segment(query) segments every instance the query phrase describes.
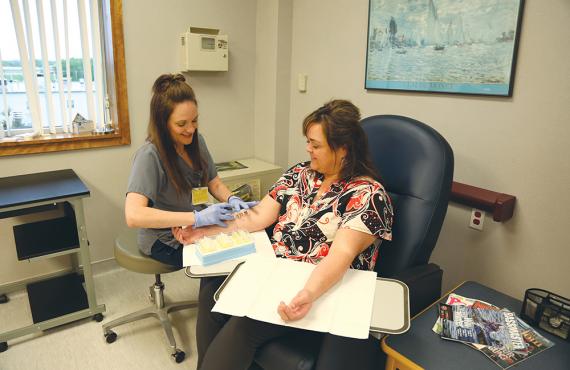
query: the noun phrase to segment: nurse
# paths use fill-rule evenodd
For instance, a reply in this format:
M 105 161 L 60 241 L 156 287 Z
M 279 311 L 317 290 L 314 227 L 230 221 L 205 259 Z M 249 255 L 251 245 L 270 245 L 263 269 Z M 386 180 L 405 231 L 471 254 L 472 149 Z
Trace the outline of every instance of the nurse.
M 246 202 L 233 195 L 217 174 L 215 166 L 204 139 L 198 132 L 198 106 L 194 91 L 186 82 L 182 74 L 165 74 L 158 77 L 152 88 L 153 94 L 150 105 L 150 115 L 146 142 L 136 152 L 128 184 L 125 206 L 125 216 L 128 227 L 138 228 L 138 242 L 140 250 L 145 254 L 161 262 L 182 268 L 182 244 L 173 236 L 172 227 L 181 227 L 190 226 L 194 228 L 211 225 L 225 226 L 224 221 L 233 220 L 233 213 L 248 209 L 257 202 Z M 207 207 L 208 192 L 216 199 L 221 202 Z

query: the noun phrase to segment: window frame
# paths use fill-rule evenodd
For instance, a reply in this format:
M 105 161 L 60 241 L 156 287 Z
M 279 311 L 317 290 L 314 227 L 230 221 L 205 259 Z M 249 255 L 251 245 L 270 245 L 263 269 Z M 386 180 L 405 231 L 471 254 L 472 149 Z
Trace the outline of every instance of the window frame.
M 109 134 L 88 133 L 84 134 L 65 134 L 61 133 L 45 135 L 38 139 L 28 138 L 18 141 L 0 141 L 0 157 L 17 155 L 63 151 L 129 145 L 131 141 L 129 119 L 127 86 L 124 47 L 122 0 L 101 0 L 109 4 L 110 14 L 106 13 L 108 8 L 104 6 L 102 34 L 107 51 L 111 46 L 113 53 L 105 53 L 106 77 L 109 98 L 111 105 L 111 115 L 114 128 L 114 132 Z

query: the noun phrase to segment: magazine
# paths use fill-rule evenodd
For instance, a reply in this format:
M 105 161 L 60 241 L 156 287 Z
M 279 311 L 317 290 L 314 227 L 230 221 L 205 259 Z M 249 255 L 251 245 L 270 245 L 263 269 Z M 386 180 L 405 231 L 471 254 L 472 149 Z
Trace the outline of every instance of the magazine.
M 474 343 L 462 342 L 466 345 L 481 352 L 502 369 L 506 369 L 524 360 L 553 346 L 553 342 L 544 337 L 520 318 L 516 317 L 519 332 L 522 336 L 526 346 L 526 349 L 510 350 L 503 347 L 497 347 Z M 446 303 L 448 305 L 456 305 L 471 306 L 471 308 L 485 309 L 499 311 L 500 308 L 486 302 L 465 297 L 453 293 L 448 296 Z M 446 316 L 441 314 L 431 330 L 441 335 L 443 325 L 441 316 Z
M 226 162 L 215 163 L 216 169 L 219 172 L 230 170 L 240 169 L 247 168 L 247 166 L 246 166 L 241 163 L 237 161 L 230 161 Z
M 442 327 L 441 338 L 446 339 L 495 347 L 501 347 L 511 351 L 516 350 L 526 350 L 526 345 L 522 336 L 518 328 L 516 314 L 510 311 L 504 309 L 499 311 L 491 309 L 473 308 L 471 306 L 440 304 L 439 308 L 440 316 L 442 319 Z
M 465 297 L 452 293 L 448 297 L 445 303 L 449 305 L 462 305 L 471 306 L 475 304 L 477 306 L 475 307 L 493 309 L 499 310 L 499 308 L 486 302 L 473 299 Z M 441 334 L 442 328 L 442 321 L 439 315 L 437 320 L 432 328 L 433 331 L 438 334 Z
M 486 346 L 475 344 L 471 344 L 469 345 L 478 350 L 484 354 L 496 364 L 502 368 L 506 369 L 516 364 L 553 346 L 555 343 L 544 337 L 526 323 L 521 319 L 517 317 L 517 323 L 526 345 L 526 351 L 510 351 L 504 348 Z

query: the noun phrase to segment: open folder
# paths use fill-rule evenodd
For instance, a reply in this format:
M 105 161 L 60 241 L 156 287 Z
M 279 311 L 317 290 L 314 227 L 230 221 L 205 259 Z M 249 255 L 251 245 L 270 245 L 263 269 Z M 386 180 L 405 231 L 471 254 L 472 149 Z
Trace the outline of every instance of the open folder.
M 275 324 L 329 333 L 342 336 L 363 339 L 368 338 L 371 321 L 376 281 L 376 272 L 349 269 L 340 281 L 314 302 L 312 308 L 304 318 L 293 322 L 283 322 L 277 312 L 277 307 L 281 301 L 288 303 L 303 287 L 316 265 L 285 259 L 268 258 L 258 255 L 254 255 L 236 269 L 228 278 L 221 289 L 218 299 L 212 311 L 238 316 L 245 316 L 258 320 Z

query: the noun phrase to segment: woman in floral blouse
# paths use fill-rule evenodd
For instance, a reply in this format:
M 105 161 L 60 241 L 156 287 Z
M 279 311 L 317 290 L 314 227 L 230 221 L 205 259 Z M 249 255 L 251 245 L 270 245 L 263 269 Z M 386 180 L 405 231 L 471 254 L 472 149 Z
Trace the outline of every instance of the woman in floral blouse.
M 240 229 L 256 232 L 274 224 L 271 240 L 275 254 L 280 257 L 317 264 L 302 290 L 288 303 L 282 302 L 276 309 L 285 322 L 303 318 L 317 299 L 342 278 L 347 269 L 374 270 L 381 240 L 390 240 L 393 211 L 391 203 L 369 158 L 366 136 L 360 125 L 359 109 L 347 100 L 332 100 L 306 117 L 303 123 L 303 133 L 307 140 L 306 148 L 311 160 L 293 166 L 277 181 L 264 199 L 248 213 L 228 223 L 229 230 Z M 201 281 L 197 332 L 199 369 L 248 369 L 258 348 L 272 339 L 296 332 L 300 329 L 266 323 L 243 317 L 234 317 L 212 312 L 214 294 L 224 278 L 208 278 Z M 311 333 L 324 336 L 316 369 L 364 369 L 372 364 L 379 349 L 374 339 L 362 340 L 341 337 L 330 334 Z M 201 237 L 222 231 L 220 227 L 176 229 L 174 233 L 181 242 L 188 243 Z

